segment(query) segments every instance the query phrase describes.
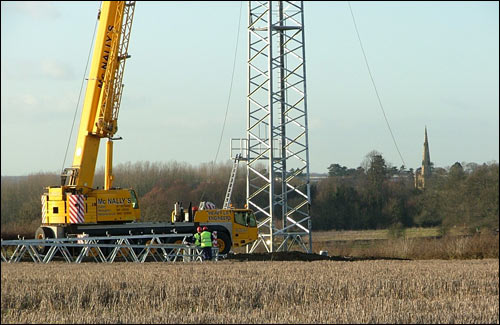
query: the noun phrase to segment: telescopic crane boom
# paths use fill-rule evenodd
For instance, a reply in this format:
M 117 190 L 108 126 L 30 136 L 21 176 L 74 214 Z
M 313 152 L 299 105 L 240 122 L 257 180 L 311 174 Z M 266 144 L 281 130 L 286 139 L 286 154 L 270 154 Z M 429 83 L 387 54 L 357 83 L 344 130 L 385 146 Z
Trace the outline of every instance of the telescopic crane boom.
M 84 195 L 92 188 L 100 140 L 104 138 L 108 138 L 106 153 L 105 189 L 109 190 L 112 185 L 112 143 L 113 137 L 117 130 L 117 122 L 123 86 L 122 81 L 125 62 L 129 56 L 127 52 L 135 5 L 134 1 L 105 1 L 99 14 L 99 24 L 85 98 L 72 168 L 66 168 L 62 176 L 62 185 L 66 184 L 67 177 L 69 177 L 67 185 L 81 191 Z

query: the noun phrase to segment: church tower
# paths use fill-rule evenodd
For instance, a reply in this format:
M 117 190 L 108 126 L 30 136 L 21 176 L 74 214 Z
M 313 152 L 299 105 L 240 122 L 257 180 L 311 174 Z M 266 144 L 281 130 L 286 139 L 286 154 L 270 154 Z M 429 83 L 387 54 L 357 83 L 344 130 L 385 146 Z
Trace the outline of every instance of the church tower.
M 425 188 L 425 184 L 426 180 L 428 180 L 431 175 L 431 165 L 428 140 L 427 132 L 427 128 L 425 126 L 425 134 L 424 147 L 423 154 L 422 167 L 417 169 L 415 175 L 415 187 L 421 189 Z

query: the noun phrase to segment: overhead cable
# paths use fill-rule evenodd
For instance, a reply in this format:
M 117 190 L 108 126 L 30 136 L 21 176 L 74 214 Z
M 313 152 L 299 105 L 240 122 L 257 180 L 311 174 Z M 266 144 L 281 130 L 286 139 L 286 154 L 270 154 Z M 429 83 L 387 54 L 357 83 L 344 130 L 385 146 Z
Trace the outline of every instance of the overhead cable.
M 397 151 L 402 161 L 404 167 L 406 164 L 399 149 L 394 136 L 381 101 L 373 76 L 371 72 L 365 52 L 362 43 L 360 36 L 354 16 L 350 2 L 348 2 L 349 7 L 357 35 L 359 42 L 364 58 L 367 67 L 371 80 L 373 86 L 381 109 L 387 126 Z

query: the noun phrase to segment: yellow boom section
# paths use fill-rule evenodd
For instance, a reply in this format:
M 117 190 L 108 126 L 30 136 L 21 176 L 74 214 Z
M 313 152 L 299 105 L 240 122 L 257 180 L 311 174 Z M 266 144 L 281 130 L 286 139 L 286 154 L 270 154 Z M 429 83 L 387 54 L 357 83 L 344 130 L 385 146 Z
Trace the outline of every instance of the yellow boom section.
M 83 187 L 92 188 L 100 140 L 105 137 L 112 137 L 116 130 L 116 116 L 113 112 L 114 96 L 116 87 L 121 88 L 121 84 L 116 84 L 116 73 L 119 66 L 119 46 L 125 7 L 125 1 L 104 1 L 100 13 L 100 18 L 90 71 L 80 124 L 73 164 L 73 168 L 77 173 L 70 184 L 79 188 Z

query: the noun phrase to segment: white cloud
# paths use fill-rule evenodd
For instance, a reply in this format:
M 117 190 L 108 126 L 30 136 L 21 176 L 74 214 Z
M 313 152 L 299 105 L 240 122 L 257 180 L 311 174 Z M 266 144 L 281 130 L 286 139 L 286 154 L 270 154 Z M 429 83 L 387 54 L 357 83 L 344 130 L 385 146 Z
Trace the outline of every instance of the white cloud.
M 45 118 L 49 113 L 52 119 L 60 119 L 68 123 L 71 123 L 75 110 L 79 94 L 75 91 L 69 91 L 65 90 L 59 92 L 57 95 L 53 94 L 45 94 L 35 91 L 31 93 L 11 93 L 2 95 L 1 106 L 2 104 L 2 125 L 10 123 L 14 120 L 23 119 L 36 122 L 42 117 Z M 81 113 L 81 102 L 80 100 L 79 113 Z
M 61 15 L 54 2 L 44 1 L 20 1 L 11 3 L 12 8 L 19 12 L 30 16 L 36 19 L 55 19 L 60 17 Z
M 31 60 L 19 59 L 7 59 L 2 58 L 2 80 L 11 81 L 17 81 L 24 80 L 25 82 L 31 80 L 37 80 L 42 79 L 45 83 L 48 79 L 55 80 L 61 80 L 66 81 L 74 78 L 75 76 L 73 68 L 66 62 L 52 59 Z
M 62 62 L 58 62 L 54 60 L 44 59 L 46 60 L 42 60 L 40 68 L 41 70 L 42 77 L 49 77 L 53 79 L 61 80 L 61 79 L 65 80 L 73 78 L 73 72 L 70 66 Z
M 26 94 L 22 96 L 21 95 L 20 101 L 22 105 L 29 107 L 33 107 L 37 106 L 39 102 L 36 97 L 30 94 Z

